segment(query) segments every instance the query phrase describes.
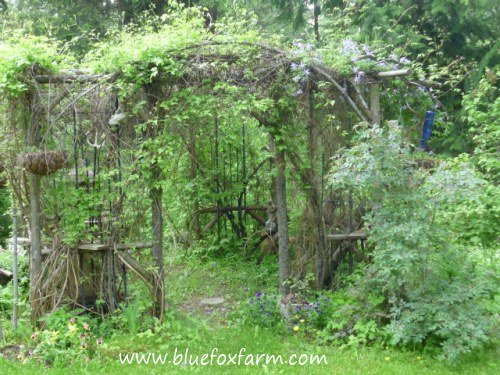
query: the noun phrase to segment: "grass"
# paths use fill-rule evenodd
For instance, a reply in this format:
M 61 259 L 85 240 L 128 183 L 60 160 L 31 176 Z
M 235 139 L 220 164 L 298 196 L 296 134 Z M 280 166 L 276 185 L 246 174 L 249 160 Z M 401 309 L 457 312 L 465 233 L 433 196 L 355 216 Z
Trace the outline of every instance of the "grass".
M 107 353 L 110 355 L 105 363 L 92 362 L 85 365 L 63 366 L 50 368 L 31 363 L 23 364 L 19 362 L 0 359 L 0 373 L 5 374 L 95 374 L 124 374 L 124 372 L 132 374 L 160 374 L 164 373 L 175 374 L 195 373 L 212 374 L 258 374 L 262 373 L 279 374 L 420 374 L 492 374 L 498 372 L 497 357 L 493 351 L 484 353 L 479 356 L 472 356 L 456 367 L 451 367 L 442 362 L 413 353 L 406 353 L 398 351 L 369 348 L 363 348 L 357 351 L 351 350 L 341 350 L 330 347 L 319 347 L 306 342 L 295 336 L 286 338 L 278 337 L 273 331 L 257 331 L 249 329 L 238 331 L 232 329 L 218 328 L 208 332 L 209 336 L 204 336 L 190 347 L 190 353 L 199 354 L 211 351 L 213 347 L 217 347 L 220 353 L 238 353 L 241 347 L 245 347 L 248 353 L 267 353 L 282 354 L 285 358 L 294 353 L 321 354 L 326 356 L 328 364 L 303 366 L 277 365 L 259 366 L 214 366 L 202 367 L 163 365 L 120 365 L 117 354 L 110 356 L 114 350 L 153 351 L 158 353 L 169 352 L 171 348 L 167 345 L 163 350 L 151 348 L 145 339 L 136 339 L 131 341 L 129 336 L 116 336 L 110 345 L 121 345 Z M 184 351 L 185 346 L 179 346 L 180 353 Z
M 107 374 L 180 374 L 191 373 L 214 374 L 443 374 L 492 374 L 498 372 L 498 349 L 492 349 L 468 356 L 454 367 L 421 353 L 379 348 L 340 349 L 329 345 L 321 345 L 299 333 L 294 335 L 280 333 L 255 327 L 234 325 L 227 321 L 225 312 L 215 311 L 207 313 L 199 303 L 200 297 L 225 297 L 229 309 L 237 309 L 238 304 L 259 290 L 276 290 L 277 285 L 271 284 L 268 280 L 277 280 L 277 266 L 272 258 L 267 259 L 265 264 L 259 267 L 238 257 L 213 261 L 201 262 L 196 256 L 184 259 L 171 259 L 168 267 L 167 288 L 171 309 L 160 334 L 154 334 L 149 331 L 140 331 L 135 335 L 125 332 L 115 332 L 113 337 L 107 337 L 101 360 L 71 365 L 64 364 L 48 367 L 33 362 L 27 363 L 0 358 L 0 374 Z M 192 355 L 200 355 L 211 352 L 216 347 L 219 353 L 237 354 L 244 347 L 248 354 L 281 354 L 285 360 L 292 354 L 325 355 L 328 364 L 299 366 L 284 365 L 250 366 L 184 366 L 143 364 L 121 365 L 118 359 L 119 353 L 168 353 L 171 357 L 176 349 L 183 354 L 187 347 Z

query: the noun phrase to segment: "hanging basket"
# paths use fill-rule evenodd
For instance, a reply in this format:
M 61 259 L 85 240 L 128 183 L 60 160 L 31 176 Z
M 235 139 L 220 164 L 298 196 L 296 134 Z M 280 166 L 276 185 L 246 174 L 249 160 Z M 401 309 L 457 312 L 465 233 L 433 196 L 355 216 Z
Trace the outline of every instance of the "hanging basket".
M 18 160 L 19 164 L 25 169 L 31 173 L 43 176 L 51 174 L 56 172 L 60 169 L 65 166 L 67 159 L 67 154 L 63 152 L 57 151 L 42 151 L 40 152 L 36 152 L 26 153 L 20 156 Z

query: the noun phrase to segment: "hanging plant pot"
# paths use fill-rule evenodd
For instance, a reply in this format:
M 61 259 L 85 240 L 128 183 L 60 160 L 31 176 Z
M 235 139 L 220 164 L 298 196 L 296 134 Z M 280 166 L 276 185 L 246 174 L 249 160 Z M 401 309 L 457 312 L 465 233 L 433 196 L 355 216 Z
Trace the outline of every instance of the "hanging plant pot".
M 25 153 L 18 158 L 19 164 L 25 169 L 31 173 L 42 176 L 49 175 L 56 172 L 60 169 L 65 166 L 67 159 L 67 155 L 65 152 L 57 151 L 42 151 L 38 152 Z

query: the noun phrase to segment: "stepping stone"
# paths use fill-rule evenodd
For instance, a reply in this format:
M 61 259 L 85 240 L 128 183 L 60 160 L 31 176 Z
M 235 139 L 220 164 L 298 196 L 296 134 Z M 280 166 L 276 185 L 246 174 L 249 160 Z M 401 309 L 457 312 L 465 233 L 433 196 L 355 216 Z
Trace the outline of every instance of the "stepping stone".
M 207 305 L 214 306 L 219 305 L 224 303 L 226 301 L 222 298 L 218 297 L 213 297 L 215 298 L 209 298 L 203 299 L 199 302 L 203 305 Z

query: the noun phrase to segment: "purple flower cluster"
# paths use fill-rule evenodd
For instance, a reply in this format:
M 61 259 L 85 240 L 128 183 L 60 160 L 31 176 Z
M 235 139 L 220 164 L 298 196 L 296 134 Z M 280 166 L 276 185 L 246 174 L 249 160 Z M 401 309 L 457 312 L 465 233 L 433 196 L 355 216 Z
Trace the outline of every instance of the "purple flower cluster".
M 294 42 L 291 44 L 299 50 L 294 52 L 296 54 L 302 52 L 308 52 L 312 51 L 314 47 L 312 44 L 299 42 Z
M 402 57 L 399 59 L 399 63 L 403 64 L 404 65 L 410 64 L 411 61 L 407 58 L 406 57 Z
M 253 297 L 251 297 L 249 301 L 250 315 L 254 321 L 260 322 L 262 324 L 266 324 L 270 323 L 269 318 L 275 315 L 276 305 L 274 298 L 271 296 L 267 295 L 260 291 L 257 291 Z
M 298 313 L 302 313 L 309 314 L 310 312 L 314 312 L 318 314 L 321 314 L 320 302 L 316 301 L 311 303 L 309 302 L 304 302 L 300 304 L 296 304 L 294 307 L 295 312 Z
M 303 94 L 303 89 L 307 82 L 309 75 L 310 77 L 311 71 L 304 62 L 297 63 L 293 61 L 290 65 L 290 68 L 295 75 L 292 79 L 297 86 L 295 91 L 293 95 L 296 96 Z
M 351 56 L 356 57 L 360 55 L 361 53 L 357 43 L 351 39 L 346 39 L 342 41 L 342 45 L 340 48 L 340 53 L 347 56 Z
M 354 82 L 356 84 L 360 84 L 366 75 L 364 71 L 363 71 L 358 67 L 354 67 L 353 69 L 354 75 L 355 73 Z
M 368 45 L 364 44 L 362 46 L 363 51 L 366 56 L 375 57 L 374 53 L 373 52 Z

